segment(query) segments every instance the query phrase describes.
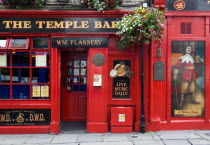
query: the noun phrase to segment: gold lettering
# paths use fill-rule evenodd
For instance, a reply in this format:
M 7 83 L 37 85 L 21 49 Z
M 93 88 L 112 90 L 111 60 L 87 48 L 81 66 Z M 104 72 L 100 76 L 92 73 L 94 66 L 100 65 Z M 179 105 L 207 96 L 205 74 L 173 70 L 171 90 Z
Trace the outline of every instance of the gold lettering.
M 110 26 L 108 22 L 109 21 L 104 21 L 104 25 L 103 28 L 110 28 Z
M 31 28 L 31 21 L 23 21 L 24 25 L 23 28 Z
M 64 21 L 62 21 L 59 23 L 56 21 L 54 21 L 54 28 L 64 28 Z
M 6 115 L 4 114 L 0 114 L 0 122 L 4 122 L 6 117 Z
M 73 25 L 72 21 L 65 21 L 65 28 L 71 28 L 69 27 Z
M 43 24 L 45 24 L 45 21 L 36 21 L 36 24 L 38 24 L 38 29 L 42 29 L 43 28 Z
M 87 40 L 87 45 L 90 45 L 91 43 L 91 41 L 89 40 Z
M 10 28 L 10 24 L 12 24 L 12 21 L 3 21 L 3 24 L 6 24 L 5 28 Z
M 112 25 L 111 29 L 112 28 L 117 28 L 117 21 L 111 21 Z
M 22 28 L 22 21 L 13 21 L 13 28 Z
M 34 120 L 37 121 L 38 121 L 39 118 L 39 114 L 34 114 Z
M 102 26 L 101 21 L 94 21 L 95 25 L 94 28 L 102 28 Z
M 31 114 L 29 115 L 30 121 L 34 121 L 33 116 L 33 114 Z
M 81 21 L 82 25 L 81 28 L 89 28 L 88 21 Z
M 83 45 L 82 41 L 80 40 L 78 43 L 78 45 Z
M 56 41 L 57 45 L 68 45 L 68 41 L 66 40 L 58 40 Z
M 86 41 L 87 42 L 88 41 L 84 40 L 83 41 L 83 45 L 87 45 Z
M 61 45 L 61 41 L 59 40 L 56 41 L 57 45 Z
M 74 25 L 73 28 L 81 28 L 81 24 L 79 27 L 77 24 L 78 22 L 77 21 L 73 21 Z
M 46 28 L 53 28 L 53 21 L 46 21 Z

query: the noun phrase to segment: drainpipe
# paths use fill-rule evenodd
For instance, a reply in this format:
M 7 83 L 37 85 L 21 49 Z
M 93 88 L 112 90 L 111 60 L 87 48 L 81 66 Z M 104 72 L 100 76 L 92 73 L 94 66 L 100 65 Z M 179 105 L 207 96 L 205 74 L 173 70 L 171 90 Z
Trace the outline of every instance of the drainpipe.
M 141 117 L 140 121 L 141 119 L 140 126 L 140 131 L 141 133 L 145 133 L 146 124 L 145 123 L 145 111 L 144 107 L 145 109 L 144 102 L 144 43 L 142 43 L 141 48 L 140 54 L 141 60 Z

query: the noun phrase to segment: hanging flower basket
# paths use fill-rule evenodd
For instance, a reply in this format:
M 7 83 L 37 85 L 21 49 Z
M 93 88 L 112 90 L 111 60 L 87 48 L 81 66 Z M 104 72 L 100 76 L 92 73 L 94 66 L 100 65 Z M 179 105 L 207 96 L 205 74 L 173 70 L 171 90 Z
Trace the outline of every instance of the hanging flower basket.
M 140 7 L 137 11 L 133 11 L 132 13 L 124 15 L 118 23 L 117 26 L 118 30 L 116 34 L 119 38 L 119 42 L 122 46 L 123 47 L 132 47 L 136 45 L 140 45 L 141 43 L 148 44 L 151 42 L 149 41 L 156 40 L 161 41 L 162 39 L 163 34 L 164 24 L 166 21 L 164 14 L 165 14 L 165 11 L 159 11 L 158 9 L 152 8 L 144 8 Z
M 82 5 L 90 10 L 96 10 L 100 12 L 103 12 L 105 10 L 113 10 L 118 9 L 119 11 L 119 6 L 121 2 L 122 4 L 121 0 L 81 0 L 81 3 Z
M 3 0 L 3 2 L 6 6 L 7 5 L 12 8 L 17 9 L 21 9 L 27 7 L 39 8 L 43 6 L 45 4 L 45 0 Z

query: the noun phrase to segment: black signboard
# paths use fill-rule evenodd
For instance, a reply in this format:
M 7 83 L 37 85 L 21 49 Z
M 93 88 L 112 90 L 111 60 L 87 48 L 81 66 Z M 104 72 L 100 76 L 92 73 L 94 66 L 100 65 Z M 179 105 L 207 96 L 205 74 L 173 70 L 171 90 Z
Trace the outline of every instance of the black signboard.
M 53 37 L 52 40 L 52 47 L 56 48 L 59 47 L 107 47 L 108 45 L 108 38 L 106 37 Z
M 1 17 L 0 20 L 0 32 L 4 32 L 31 33 L 59 33 L 61 32 L 66 33 L 77 32 L 75 33 L 96 32 L 116 32 L 117 28 L 116 29 L 117 18 L 31 18 L 23 17 L 25 18 L 11 17 Z
M 118 76 L 115 78 L 113 78 L 113 93 L 112 98 L 126 99 L 130 98 L 130 78 L 129 78 L 126 76 Z M 113 62 L 113 66 L 118 66 L 116 65 L 122 64 L 122 65 L 124 64 L 129 67 L 131 66 L 131 64 L 130 60 L 114 60 Z
M 50 110 L 48 109 L 1 109 L 0 112 L 0 126 L 21 126 L 38 125 L 49 125 L 50 123 Z
M 167 9 L 170 10 L 174 10 L 181 11 L 179 10 L 186 11 L 210 11 L 210 0 L 167 0 Z
M 154 65 L 154 80 L 157 81 L 164 81 L 165 73 L 165 66 L 163 62 L 159 60 L 160 61 L 156 61 Z

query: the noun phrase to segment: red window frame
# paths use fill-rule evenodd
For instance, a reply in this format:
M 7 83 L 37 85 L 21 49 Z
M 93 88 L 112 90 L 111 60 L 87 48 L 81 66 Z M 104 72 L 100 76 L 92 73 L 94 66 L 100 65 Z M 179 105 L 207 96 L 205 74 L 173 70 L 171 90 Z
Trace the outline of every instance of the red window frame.
M 11 39 L 10 37 L 8 49 L 29 49 L 29 38 L 25 37 L 21 38 L 16 37 L 12 37 Z M 13 39 L 26 39 L 26 46 L 24 47 L 11 47 L 11 44 Z

